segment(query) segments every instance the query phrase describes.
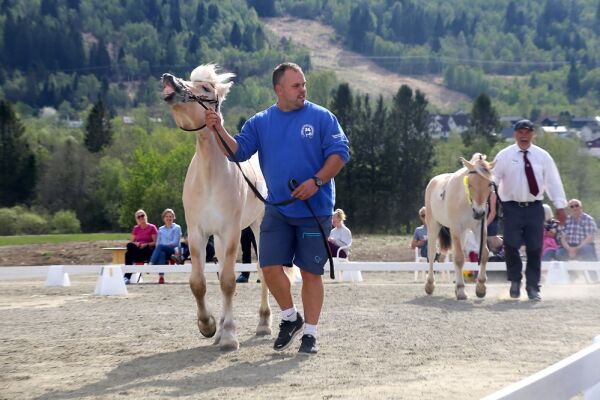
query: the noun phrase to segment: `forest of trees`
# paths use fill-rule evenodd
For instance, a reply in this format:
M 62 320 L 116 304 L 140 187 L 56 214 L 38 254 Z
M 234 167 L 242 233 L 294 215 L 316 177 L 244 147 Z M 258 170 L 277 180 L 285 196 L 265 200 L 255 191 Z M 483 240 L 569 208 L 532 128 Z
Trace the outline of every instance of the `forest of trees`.
M 0 201 L 0 235 L 65 231 L 121 231 L 131 229 L 135 209 L 145 208 L 152 222 L 159 222 L 160 211 L 169 206 L 177 211 L 179 223 L 184 223 L 181 195 L 185 172 L 194 151 L 194 135 L 178 130 L 161 98 L 157 79 L 166 71 L 185 78 L 198 63 L 214 61 L 237 76 L 223 108 L 226 127 L 236 133 L 241 122 L 274 101 L 269 72 L 281 61 L 297 61 L 306 71 L 310 100 L 329 107 L 337 115 L 351 142 L 351 161 L 336 180 L 338 205 L 348 212 L 353 230 L 367 232 L 411 232 L 417 222 L 416 211 L 422 204 L 425 186 L 432 175 L 459 169 L 458 156 L 468 158 L 476 151 L 487 153 L 491 159 L 506 144 L 493 134 L 500 129 L 499 115 L 587 115 L 599 108 L 600 92 L 599 44 L 600 0 L 497 1 L 463 0 L 452 2 L 413 0 L 217 0 L 211 1 L 189 0 L 0 0 Z M 287 39 L 277 40 L 264 30 L 259 17 L 287 15 L 319 19 L 335 27 L 340 40 L 350 48 L 370 56 L 385 67 L 397 72 L 439 74 L 447 86 L 471 96 L 470 127 L 463 136 L 452 135 L 446 140 L 434 140 L 429 131 L 430 115 L 435 111 L 424 94 L 402 85 L 391 100 L 354 93 L 348 83 L 338 82 L 331 71 L 312 71 L 310 56 Z M 569 196 L 583 199 L 587 210 L 600 217 L 600 204 L 599 161 L 582 152 L 580 141 L 541 135 L 537 140 L 555 156 Z

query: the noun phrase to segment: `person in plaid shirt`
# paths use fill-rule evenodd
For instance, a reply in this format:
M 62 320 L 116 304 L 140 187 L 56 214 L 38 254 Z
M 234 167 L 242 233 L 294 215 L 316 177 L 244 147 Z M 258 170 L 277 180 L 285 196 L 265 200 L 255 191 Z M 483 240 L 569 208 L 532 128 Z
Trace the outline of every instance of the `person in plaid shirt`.
M 556 257 L 558 260 L 565 261 L 571 259 L 575 259 L 585 261 L 597 261 L 597 257 L 595 247 L 595 239 L 597 232 L 597 226 L 593 217 L 583 212 L 581 200 L 576 199 L 569 200 L 569 207 L 571 210 L 571 215 L 567 217 L 565 225 L 561 235 L 561 243 L 562 247 L 558 249 Z

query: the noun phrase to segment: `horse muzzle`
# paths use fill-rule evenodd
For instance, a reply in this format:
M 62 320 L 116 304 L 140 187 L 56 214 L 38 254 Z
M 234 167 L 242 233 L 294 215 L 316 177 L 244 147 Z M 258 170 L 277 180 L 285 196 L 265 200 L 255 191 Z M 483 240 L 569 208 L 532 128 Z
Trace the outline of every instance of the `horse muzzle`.
M 473 213 L 473 218 L 476 220 L 481 220 L 485 215 L 485 210 L 482 210 L 472 209 Z
M 182 94 L 183 90 L 181 83 L 179 83 L 177 78 L 170 74 L 166 73 L 161 76 L 163 100 L 168 103 L 171 104 L 177 101 L 177 97 L 183 98 Z

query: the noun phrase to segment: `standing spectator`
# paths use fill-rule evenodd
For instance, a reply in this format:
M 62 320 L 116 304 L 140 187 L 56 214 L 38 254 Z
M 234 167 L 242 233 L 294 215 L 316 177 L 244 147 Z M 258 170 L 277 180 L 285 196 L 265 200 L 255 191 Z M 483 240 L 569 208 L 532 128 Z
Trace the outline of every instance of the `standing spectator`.
M 543 204 L 545 216 L 544 227 L 544 231 L 542 253 L 542 261 L 551 261 L 556 259 L 556 253 L 559 248 L 558 241 L 557 242 L 558 236 L 559 226 L 558 221 L 554 218 L 552 210 L 550 206 L 546 204 Z
M 428 234 L 426 222 L 426 207 L 419 208 L 419 217 L 423 225 L 418 226 L 414 231 L 413 238 L 410 245 L 411 249 L 419 248 L 420 256 L 428 259 Z M 436 253 L 436 262 L 438 256 Z
M 257 247 L 254 235 L 250 227 L 247 227 L 241 231 L 241 235 L 240 240 L 242 255 L 242 264 L 249 264 L 252 262 L 251 251 L 253 247 L 256 254 L 257 252 Z M 246 271 L 241 273 L 236 280 L 236 283 L 247 283 L 249 279 L 250 272 Z
M 341 170 L 349 158 L 348 140 L 336 118 L 330 111 L 306 100 L 306 80 L 302 69 L 294 63 L 282 63 L 273 70 L 272 81 L 277 98 L 277 103 L 246 121 L 240 134 L 233 139 L 223 127 L 219 112 L 207 110 L 205 116 L 207 126 L 221 135 L 240 161 L 248 160 L 257 151 L 261 167 L 269 190 L 268 201 L 275 203 L 287 200 L 290 196 L 289 181 L 294 178 L 299 184 L 291 193 L 292 197 L 300 200 L 284 206 L 266 206 L 261 230 L 259 259 L 265 281 L 270 291 L 280 307 L 282 320 L 278 337 L 273 348 L 278 351 L 287 348 L 295 337 L 303 332 L 299 353 L 314 354 L 319 351 L 316 343 L 317 327 L 324 299 L 324 287 L 322 279 L 327 252 L 315 220 L 303 201 L 309 201 L 325 234 L 329 234 L 335 198 L 335 188 L 333 179 Z M 283 265 L 293 263 L 300 268 L 302 277 L 302 299 L 306 323 L 298 312 L 293 300 L 290 281 L 284 272 Z M 217 139 L 224 154 L 228 153 Z
M 158 233 L 157 245 L 150 259 L 150 264 L 155 265 L 165 265 L 167 259 L 170 259 L 171 255 L 175 253 L 175 249 L 179 247 L 182 232 L 180 226 L 173 222 L 176 218 L 173 210 L 168 208 L 162 212 L 162 217 L 164 225 L 159 228 Z M 164 284 L 164 273 L 159 273 L 159 284 Z
M 569 204 L 571 214 L 567 218 L 563 232 L 561 235 L 561 243 L 562 247 L 557 251 L 557 259 L 563 261 L 571 259 L 575 259 L 585 261 L 597 261 L 597 256 L 595 248 L 595 239 L 597 232 L 597 226 L 593 217 L 588 214 L 583 212 L 582 203 L 579 199 L 570 199 Z
M 127 249 L 125 256 L 125 265 L 133 265 L 137 262 L 145 262 L 149 261 L 155 246 L 157 237 L 157 227 L 153 224 L 148 223 L 147 219 L 147 215 L 144 210 L 140 209 L 135 212 L 135 217 L 137 224 L 133 227 L 132 232 L 131 241 L 126 245 Z M 131 273 L 126 273 L 124 276 L 125 283 L 128 284 L 131 277 Z
M 564 209 L 567 203 L 560 175 L 552 158 L 548 152 L 533 144 L 534 134 L 534 124 L 525 119 L 517 122 L 514 128 L 514 135 L 516 143 L 502 150 L 497 154 L 493 171 L 499 185 L 498 195 L 502 202 L 504 220 L 504 241 L 507 272 L 507 278 L 511 283 L 509 294 L 513 298 L 519 298 L 522 278 L 522 264 L 519 249 L 524 242 L 526 249 L 527 261 L 526 270 L 526 287 L 528 298 L 535 301 L 540 301 L 541 254 L 543 241 L 544 212 L 542 204 L 544 191 L 554 203 L 559 221 L 564 222 L 566 214 Z
M 341 247 L 350 246 L 352 242 L 352 235 L 350 229 L 345 226 L 344 222 L 346 219 L 346 213 L 341 209 L 336 209 L 333 215 L 332 220 L 333 228 L 330 233 L 328 240 L 329 247 L 333 256 L 336 257 L 338 251 Z M 340 258 L 347 258 L 348 256 L 346 250 L 342 249 L 340 252 Z

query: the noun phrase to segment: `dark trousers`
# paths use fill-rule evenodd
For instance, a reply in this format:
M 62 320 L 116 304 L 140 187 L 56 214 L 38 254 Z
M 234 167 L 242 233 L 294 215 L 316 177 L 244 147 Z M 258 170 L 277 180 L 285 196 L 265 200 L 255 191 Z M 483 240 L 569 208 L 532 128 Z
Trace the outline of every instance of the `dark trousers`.
M 250 264 L 252 261 L 251 256 L 251 251 L 253 246 L 255 253 L 257 253 L 257 247 L 254 235 L 250 227 L 247 227 L 241 231 L 241 236 L 240 241 L 242 253 L 242 263 L 246 264 Z M 242 272 L 241 275 L 245 276 L 249 278 L 250 272 Z
M 519 249 L 523 243 L 526 247 L 527 262 L 525 275 L 526 279 L 526 286 L 539 289 L 541 273 L 541 255 L 543 240 L 544 212 L 543 207 L 540 201 L 526 207 L 521 207 L 514 202 L 503 202 L 504 218 L 504 243 L 508 280 L 520 282 L 522 279 L 522 270 L 523 266 L 521 258 L 519 254 Z
M 125 254 L 125 265 L 133 265 L 137 262 L 147 262 L 149 261 L 155 247 L 147 246 L 140 248 L 130 241 L 127 245 L 127 250 Z M 128 279 L 131 277 L 131 273 L 127 273 L 123 275 Z

